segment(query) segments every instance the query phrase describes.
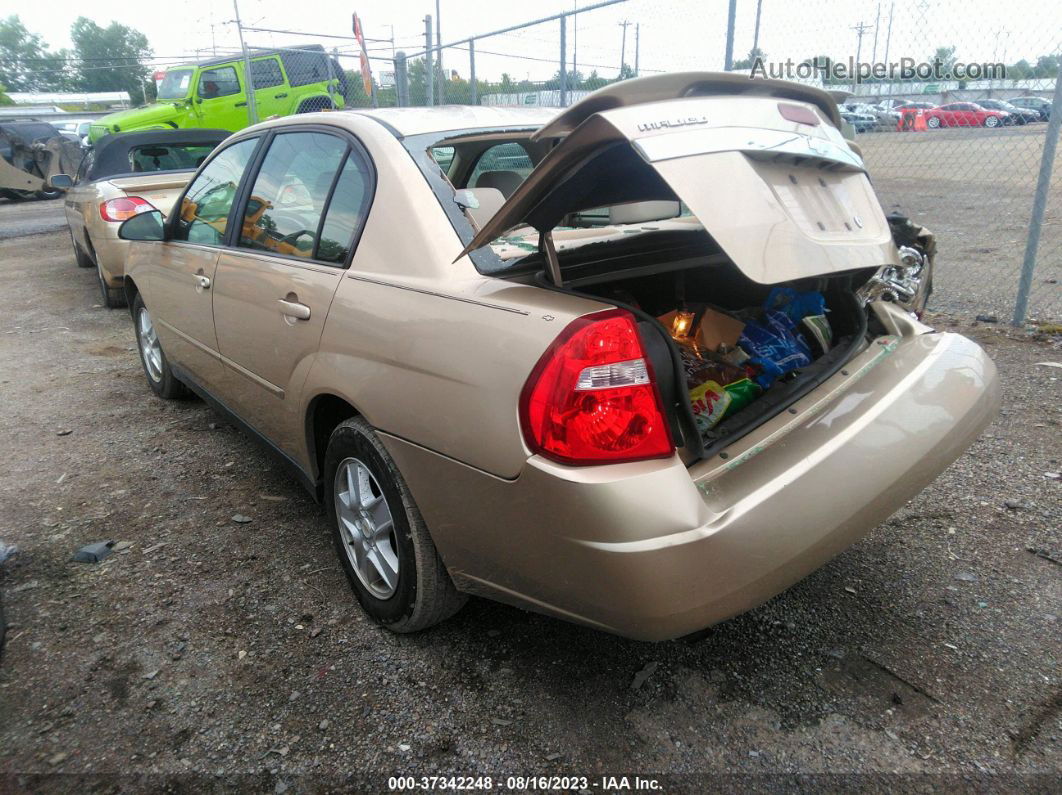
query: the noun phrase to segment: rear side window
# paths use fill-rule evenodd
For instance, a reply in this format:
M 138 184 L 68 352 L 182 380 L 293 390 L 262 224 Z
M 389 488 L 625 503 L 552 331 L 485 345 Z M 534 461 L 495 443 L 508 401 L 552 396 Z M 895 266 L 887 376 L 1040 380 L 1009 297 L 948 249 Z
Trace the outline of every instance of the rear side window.
M 499 189 L 505 197 L 509 196 L 515 189 L 530 173 L 533 167 L 530 157 L 520 144 L 515 142 L 493 145 L 482 153 L 467 183 L 469 188 L 486 187 Z
M 348 153 L 328 206 L 322 226 L 316 259 L 329 263 L 342 265 L 346 260 L 354 244 L 356 235 L 364 225 L 371 198 L 371 174 L 365 162 L 355 150 L 351 149 Z
M 201 73 L 198 91 L 199 96 L 204 99 L 209 99 L 224 96 L 239 94 L 241 89 L 234 66 L 224 66 L 205 70 Z
M 224 239 L 230 210 L 243 174 L 256 148 L 257 139 L 247 139 L 229 146 L 218 154 L 194 180 L 181 200 L 179 216 L 174 227 L 174 239 L 210 245 L 220 245 Z
M 149 172 L 171 170 L 192 170 L 198 168 L 206 159 L 214 146 L 203 144 L 188 145 L 184 144 L 172 145 L 148 145 L 130 148 L 130 172 Z
M 347 150 L 347 143 L 336 136 L 315 132 L 280 133 L 273 139 L 251 191 L 245 212 L 239 242 L 239 247 L 308 259 L 314 257 L 319 225 L 338 170 Z
M 323 81 L 329 79 L 329 66 L 326 55 L 322 52 L 300 52 L 291 50 L 282 52 L 281 56 L 290 85 L 295 87 Z
M 257 89 L 272 87 L 283 84 L 284 80 L 278 61 L 273 58 L 251 61 L 251 71 L 253 86 Z

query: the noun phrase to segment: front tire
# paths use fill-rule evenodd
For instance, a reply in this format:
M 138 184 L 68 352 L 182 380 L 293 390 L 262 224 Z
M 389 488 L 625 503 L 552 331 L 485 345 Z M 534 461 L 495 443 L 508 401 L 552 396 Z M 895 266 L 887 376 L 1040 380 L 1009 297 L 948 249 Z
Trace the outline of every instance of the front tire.
M 324 463 L 325 500 L 337 553 L 359 604 L 373 620 L 396 633 L 417 632 L 449 618 L 463 606 L 466 598 L 456 591 L 401 474 L 373 428 L 363 418 L 355 417 L 337 425 L 329 440 Z
M 154 327 L 154 322 L 138 292 L 133 303 L 133 315 L 141 361 L 148 384 L 154 393 L 164 399 L 173 400 L 187 396 L 187 389 L 174 375 L 163 352 Z
M 931 129 L 938 129 L 941 125 L 941 121 L 939 117 L 932 116 L 927 121 L 927 127 Z

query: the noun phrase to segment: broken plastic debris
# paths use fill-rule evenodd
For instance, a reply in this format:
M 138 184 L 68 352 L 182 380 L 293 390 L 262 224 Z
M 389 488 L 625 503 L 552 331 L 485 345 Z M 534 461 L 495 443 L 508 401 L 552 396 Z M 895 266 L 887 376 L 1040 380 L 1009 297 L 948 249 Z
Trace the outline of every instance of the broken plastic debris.
M 89 544 L 79 549 L 73 556 L 74 561 L 88 563 L 97 563 L 102 561 L 112 553 L 115 542 L 111 540 Z

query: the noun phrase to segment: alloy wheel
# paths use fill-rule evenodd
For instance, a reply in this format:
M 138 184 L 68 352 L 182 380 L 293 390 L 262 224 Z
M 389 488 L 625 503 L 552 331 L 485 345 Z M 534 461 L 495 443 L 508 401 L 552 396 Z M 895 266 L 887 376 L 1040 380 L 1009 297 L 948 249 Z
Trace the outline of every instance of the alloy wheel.
M 378 482 L 367 466 L 357 458 L 345 458 L 337 467 L 333 489 L 337 522 L 347 557 L 359 581 L 376 599 L 385 600 L 394 595 L 398 585 L 400 562 L 392 514 Z
M 141 354 L 149 377 L 156 383 L 160 382 L 162 378 L 162 356 L 161 347 L 150 315 L 146 308 L 141 307 L 137 320 L 137 325 Z

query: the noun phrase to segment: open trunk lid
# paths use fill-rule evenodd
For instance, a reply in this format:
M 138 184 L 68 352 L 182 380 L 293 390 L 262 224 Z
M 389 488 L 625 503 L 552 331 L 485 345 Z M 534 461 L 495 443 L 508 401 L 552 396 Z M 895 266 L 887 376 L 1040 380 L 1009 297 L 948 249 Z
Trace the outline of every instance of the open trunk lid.
M 130 196 L 138 196 L 148 201 L 166 217 L 173 207 L 177 198 L 194 174 L 194 171 L 170 172 L 149 173 L 111 178 L 107 182 Z
M 561 223 L 567 214 L 604 206 L 651 200 L 681 200 L 739 269 L 752 281 L 768 284 L 899 262 L 889 228 L 866 174 L 861 156 L 848 145 L 840 132 L 836 107 L 824 91 L 792 83 L 709 73 L 686 73 L 627 81 L 592 94 L 535 133 L 536 139 L 563 137 L 473 239 L 463 254 L 492 242 L 508 230 L 525 223 L 545 234 Z

